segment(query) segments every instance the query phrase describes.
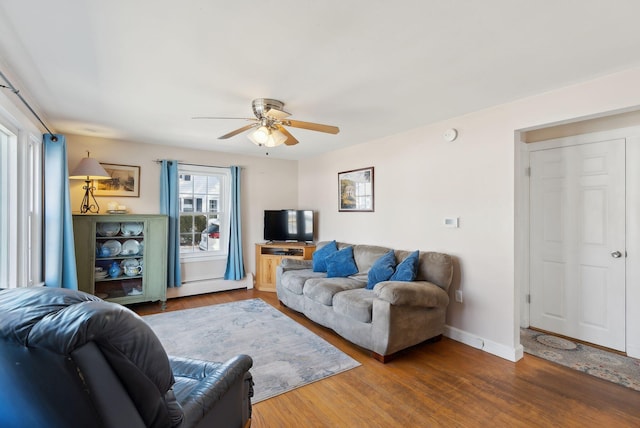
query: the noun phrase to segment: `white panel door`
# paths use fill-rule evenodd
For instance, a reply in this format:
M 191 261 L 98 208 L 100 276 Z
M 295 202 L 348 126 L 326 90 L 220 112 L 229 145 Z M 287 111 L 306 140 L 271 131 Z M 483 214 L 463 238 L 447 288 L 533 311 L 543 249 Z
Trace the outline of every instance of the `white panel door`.
M 625 139 L 607 141 L 531 152 L 530 208 L 531 233 L 530 322 L 531 326 L 621 351 L 625 349 Z

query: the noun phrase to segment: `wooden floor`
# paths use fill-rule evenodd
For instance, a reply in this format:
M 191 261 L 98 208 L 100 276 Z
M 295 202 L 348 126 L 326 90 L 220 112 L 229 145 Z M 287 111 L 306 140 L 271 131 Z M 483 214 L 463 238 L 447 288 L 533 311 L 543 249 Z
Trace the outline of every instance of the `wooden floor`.
M 359 367 L 255 404 L 253 408 L 253 428 L 278 427 L 423 427 L 431 426 L 466 427 L 484 426 L 507 427 L 640 427 L 640 392 L 629 389 L 526 354 L 520 362 L 514 363 L 446 338 L 436 343 L 420 345 L 388 364 L 382 364 L 369 357 L 366 351 L 342 339 L 331 331 L 315 324 L 302 315 L 280 305 L 274 293 L 251 290 L 238 290 L 169 300 L 166 310 L 176 310 L 259 297 L 362 363 Z M 158 304 L 144 304 L 131 307 L 138 313 L 143 315 L 160 312 Z

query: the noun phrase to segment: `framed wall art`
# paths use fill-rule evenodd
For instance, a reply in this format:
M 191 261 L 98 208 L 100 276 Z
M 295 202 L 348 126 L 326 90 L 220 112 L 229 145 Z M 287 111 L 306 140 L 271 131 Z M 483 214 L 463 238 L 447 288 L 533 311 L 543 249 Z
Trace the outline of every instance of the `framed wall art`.
M 112 179 L 100 180 L 95 181 L 96 190 L 94 192 L 94 196 L 107 196 L 130 197 L 140 197 L 140 192 L 139 188 L 140 182 L 140 166 L 135 166 L 114 164 L 100 163 Z
M 350 212 L 374 212 L 374 166 L 365 168 L 342 172 L 338 172 L 339 211 Z

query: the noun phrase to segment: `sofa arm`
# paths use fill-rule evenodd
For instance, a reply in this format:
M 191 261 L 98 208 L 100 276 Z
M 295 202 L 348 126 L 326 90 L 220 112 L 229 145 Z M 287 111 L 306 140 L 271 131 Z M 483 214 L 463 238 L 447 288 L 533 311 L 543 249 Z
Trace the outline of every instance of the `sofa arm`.
M 398 306 L 402 305 L 428 307 L 446 307 L 449 302 L 449 297 L 443 289 L 436 285 L 427 281 L 414 281 L 410 282 L 396 281 L 384 281 L 375 285 L 374 290 L 376 297 Z
M 283 272 L 289 270 L 312 269 L 313 265 L 312 260 L 304 260 L 288 258 L 283 258 L 279 267 L 281 267 Z

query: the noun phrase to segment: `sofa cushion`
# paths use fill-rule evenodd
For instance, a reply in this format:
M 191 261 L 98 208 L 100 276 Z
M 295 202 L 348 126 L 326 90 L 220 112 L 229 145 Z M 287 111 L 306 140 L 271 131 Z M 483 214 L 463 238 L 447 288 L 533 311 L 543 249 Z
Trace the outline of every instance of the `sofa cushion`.
M 316 250 L 312 255 L 313 265 L 313 272 L 327 272 L 326 258 L 330 255 L 338 251 L 335 240 L 325 245 L 321 248 Z
M 304 283 L 303 295 L 313 301 L 330 307 L 333 303 L 333 297 L 338 293 L 347 290 L 359 288 L 363 288 L 366 286 L 366 282 L 361 281 L 348 277 L 344 278 L 340 277 L 334 278 L 310 278 Z
M 353 247 L 348 247 L 333 253 L 326 257 L 325 262 L 326 260 L 327 276 L 328 278 L 339 277 L 346 277 L 358 273 L 358 268 L 353 257 Z
M 397 266 L 395 271 L 389 280 L 394 281 L 413 281 L 416 277 L 417 270 L 418 266 L 419 256 L 419 251 L 416 250 L 407 257 Z
M 452 256 L 446 254 L 435 252 L 422 252 L 420 255 L 420 260 L 418 264 L 418 272 L 416 276 L 416 280 L 425 280 L 435 284 L 447 292 L 452 281 L 454 268 Z M 400 255 L 396 252 L 398 259 L 401 259 Z
M 354 248 L 354 257 L 359 273 L 367 274 L 370 269 L 377 260 L 388 252 L 391 248 L 379 246 L 358 244 L 353 246 Z
M 303 288 L 306 280 L 310 278 L 319 277 L 325 277 L 327 273 L 321 272 L 314 272 L 310 269 L 303 269 L 297 270 L 286 271 L 282 273 L 281 278 L 281 283 L 282 287 L 293 293 L 297 295 L 303 295 Z
M 368 273 L 368 278 L 367 289 L 372 289 L 379 282 L 388 280 L 394 273 L 396 264 L 395 254 L 393 250 L 389 250 L 386 254 L 379 258 L 372 266 Z
M 368 289 L 354 289 L 341 292 L 334 296 L 333 303 L 334 311 L 345 316 L 364 323 L 372 323 L 372 308 L 375 295 L 373 291 Z

